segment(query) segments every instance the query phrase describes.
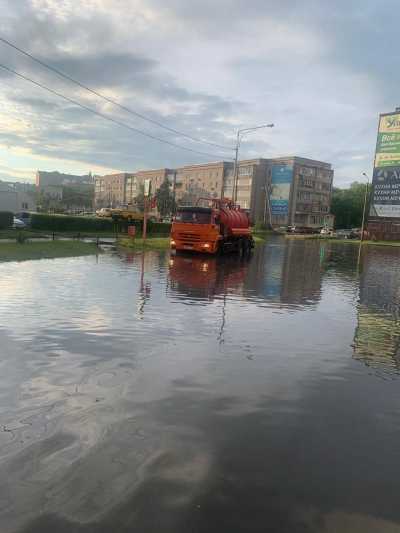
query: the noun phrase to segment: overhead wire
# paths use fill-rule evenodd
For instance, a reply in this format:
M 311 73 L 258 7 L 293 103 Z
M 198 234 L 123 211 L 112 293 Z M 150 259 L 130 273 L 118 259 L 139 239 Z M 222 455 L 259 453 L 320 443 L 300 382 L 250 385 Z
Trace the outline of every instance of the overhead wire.
M 233 158 L 228 158 L 225 156 L 218 154 L 212 154 L 183 146 L 156 136 L 127 124 L 119 119 L 115 119 L 107 115 L 81 103 L 41 83 L 36 81 L 29 77 L 24 75 L 5 65 L 0 63 L 0 68 L 1 68 L 15 75 L 20 78 L 33 84 L 61 98 L 94 114 L 141 135 L 173 147 L 209 157 L 233 160 Z
M 55 73 L 65 79 L 73 83 L 89 92 L 131 114 L 136 116 L 157 126 L 180 136 L 187 138 L 194 142 L 202 143 L 225 150 L 234 150 L 234 148 L 207 141 L 177 130 L 158 121 L 142 114 L 128 107 L 84 84 L 38 58 L 9 41 L 3 37 L 0 36 L 0 41 L 16 50 L 47 69 Z

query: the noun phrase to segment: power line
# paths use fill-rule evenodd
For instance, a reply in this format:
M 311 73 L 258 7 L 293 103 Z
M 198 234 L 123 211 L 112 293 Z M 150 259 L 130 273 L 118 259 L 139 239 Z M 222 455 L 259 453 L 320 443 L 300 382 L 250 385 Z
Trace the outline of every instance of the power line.
M 158 126 L 182 137 L 185 137 L 195 142 L 203 143 L 208 145 L 217 147 L 226 150 L 234 150 L 234 148 L 203 140 L 177 130 L 139 113 L 98 92 L 52 66 L 37 58 L 28 52 L 20 48 L 4 38 L 0 36 L 0 41 L 16 50 L 42 66 L 93 94 L 102 99 L 118 107 L 123 110 L 144 120 L 152 123 Z
M 225 159 L 232 159 L 218 154 L 212 154 L 186 147 L 158 137 L 129 125 L 117 119 L 115 119 L 96 110 L 78 102 L 26 76 L 0 63 L 0 67 L 9 72 L 61 98 L 92 113 L 112 122 L 120 126 L 124 127 L 141 135 L 171 146 L 177 148 L 209 157 Z

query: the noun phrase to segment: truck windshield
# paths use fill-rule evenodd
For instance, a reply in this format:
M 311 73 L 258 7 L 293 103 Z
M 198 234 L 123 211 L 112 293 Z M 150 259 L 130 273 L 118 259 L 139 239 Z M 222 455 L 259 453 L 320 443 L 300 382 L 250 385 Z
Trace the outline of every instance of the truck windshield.
M 209 224 L 211 223 L 211 213 L 206 212 L 186 211 L 179 211 L 175 217 L 175 221 L 180 222 L 186 223 Z

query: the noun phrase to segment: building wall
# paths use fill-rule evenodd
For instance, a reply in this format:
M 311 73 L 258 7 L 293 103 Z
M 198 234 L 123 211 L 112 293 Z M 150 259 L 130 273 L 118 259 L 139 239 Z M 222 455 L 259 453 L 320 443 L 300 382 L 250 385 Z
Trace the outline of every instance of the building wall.
M 270 160 L 270 165 L 286 165 L 292 168 L 293 170 L 289 196 L 288 211 L 287 215 L 272 215 L 267 219 L 272 221 L 272 225 L 277 227 L 279 226 L 292 225 L 312 227 L 330 226 L 332 222 L 332 217 L 330 214 L 330 210 L 332 191 L 333 171 L 330 164 L 310 159 L 295 157 L 287 158 L 275 158 Z M 271 181 L 269 178 L 269 187 L 271 187 Z
M 93 179 L 91 174 L 85 175 L 76 175 L 61 173 L 57 171 L 50 172 L 37 170 L 36 175 L 36 186 L 40 189 L 48 185 L 59 186 L 66 185 L 70 185 L 82 183 L 93 183 Z
M 126 181 L 128 177 L 133 175 L 125 173 L 118 174 L 115 174 L 103 176 L 95 176 L 95 204 L 96 208 L 105 207 L 117 207 L 126 203 Z
M 290 224 L 304 225 L 313 227 L 328 226 L 331 219 L 330 210 L 332 191 L 333 171 L 330 165 L 325 163 L 309 160 L 301 160 L 296 158 L 294 164 L 294 171 L 293 194 L 290 215 Z
M 213 198 L 219 198 L 222 196 L 225 173 L 228 163 L 224 162 L 218 162 L 214 163 L 209 163 L 201 165 L 193 165 L 181 167 L 176 170 L 176 175 L 175 198 L 178 203 L 194 203 L 199 197 L 203 196 Z
M 330 164 L 298 157 L 243 160 L 238 163 L 237 202 L 242 208 L 248 210 L 252 223 L 261 222 L 272 223 L 274 227 L 292 224 L 317 227 L 328 225 L 331 200 L 333 172 Z M 139 171 L 132 174 L 116 174 L 95 178 L 95 201 L 96 207 L 118 206 L 124 204 L 133 204 L 146 178 L 152 180 L 152 194 L 156 192 L 166 178 L 169 180 L 177 204 L 195 204 L 200 197 L 219 198 L 223 197 L 232 198 L 234 166 L 232 162 L 218 162 L 185 166 L 175 169 L 164 169 Z M 291 180 L 287 215 L 272 215 L 270 194 L 272 185 L 271 180 L 273 165 L 286 165 L 294 169 Z
M 36 203 L 34 197 L 21 190 L 11 185 L 6 184 L 0 182 L 0 211 L 10 211 L 14 213 L 18 213 L 24 211 L 36 211 Z
M 239 161 L 238 165 L 237 180 L 237 203 L 244 209 L 248 210 L 253 223 L 263 219 L 265 210 L 265 192 L 269 174 L 269 167 L 267 159 L 255 159 Z M 226 175 L 224 189 L 224 197 L 232 198 L 233 188 L 234 164 L 228 164 L 226 171 Z
M 152 183 L 152 194 L 156 192 L 166 178 L 170 181 L 171 189 L 174 187 L 175 170 L 164 168 L 156 170 L 145 170 L 132 173 L 121 173 L 95 177 L 95 204 L 96 208 L 105 207 L 118 207 L 124 205 L 134 205 L 137 195 L 140 193 L 141 187 L 146 179 L 150 179 Z

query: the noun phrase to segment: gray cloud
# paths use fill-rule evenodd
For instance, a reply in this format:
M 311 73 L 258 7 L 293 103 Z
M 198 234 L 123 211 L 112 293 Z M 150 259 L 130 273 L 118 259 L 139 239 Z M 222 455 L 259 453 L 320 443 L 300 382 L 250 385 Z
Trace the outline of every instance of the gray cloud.
M 262 0 L 228 0 L 196 2 L 192 0 L 155 0 L 104 2 L 93 8 L 83 3 L 79 10 L 71 0 L 60 3 L 48 0 L 38 2 L 3 0 L 4 5 L 0 33 L 46 62 L 153 119 L 217 143 L 232 144 L 236 127 L 267 121 L 276 122 L 277 128 L 247 138 L 242 147 L 242 156 L 254 155 L 265 156 L 296 154 L 333 162 L 336 168 L 337 180 L 346 183 L 356 178 L 371 165 L 378 112 L 392 109 L 396 103 L 399 74 L 397 67 L 397 0 L 385 0 L 378 5 L 371 0 L 348 2 L 341 0 L 328 4 L 315 0 L 274 2 Z M 0 71 L 3 84 L 0 91 L 10 117 L 10 125 L 0 133 L 0 142 L 9 147 L 30 149 L 33 154 L 82 162 L 82 166 L 99 165 L 128 171 L 143 167 L 173 166 L 219 158 L 219 151 L 201 144 L 197 145 L 125 113 L 92 97 L 0 44 L 1 61 L 67 95 L 129 124 L 174 142 L 215 154 L 215 158 L 198 156 L 148 140 L 94 116 Z

